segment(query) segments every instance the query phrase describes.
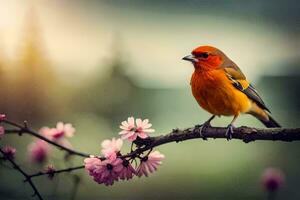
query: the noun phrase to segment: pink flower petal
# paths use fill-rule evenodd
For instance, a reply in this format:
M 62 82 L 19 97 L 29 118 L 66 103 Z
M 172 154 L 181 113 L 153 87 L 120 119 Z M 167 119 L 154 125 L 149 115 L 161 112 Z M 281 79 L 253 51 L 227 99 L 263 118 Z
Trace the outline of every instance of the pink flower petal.
M 148 124 L 149 123 L 149 119 L 144 119 L 142 123 L 143 125 L 144 126 Z M 150 123 L 150 125 L 151 125 L 151 124 Z
M 0 126 L 0 138 L 2 138 L 4 136 L 5 132 L 5 128 L 2 126 Z
M 58 122 L 56 126 L 56 129 L 60 131 L 63 131 L 64 126 L 63 122 Z
M 127 139 L 128 138 L 135 137 L 135 139 L 137 134 L 133 131 L 128 132 L 127 134 L 123 134 L 121 137 L 123 138 L 121 139 Z
M 146 133 L 142 132 L 143 133 L 139 133 L 138 136 L 143 139 L 144 139 L 148 137 L 149 137 Z
M 156 131 L 153 129 L 144 129 L 143 131 L 147 133 L 151 133 Z
M 142 127 L 142 121 L 139 117 L 137 120 L 136 118 L 136 123 L 137 127 Z
M 130 130 L 129 126 L 124 127 L 126 126 L 119 126 L 119 128 L 126 131 L 130 131 Z
M 127 138 L 130 142 L 131 140 L 131 142 L 136 140 L 137 136 L 138 135 L 134 133 L 133 135 Z
M 134 118 L 133 117 L 129 117 L 128 120 L 129 127 L 130 126 L 134 127 L 135 126 L 134 122 Z
M 129 125 L 127 121 L 123 121 L 122 123 L 121 121 L 122 126 L 126 127 L 130 126 Z

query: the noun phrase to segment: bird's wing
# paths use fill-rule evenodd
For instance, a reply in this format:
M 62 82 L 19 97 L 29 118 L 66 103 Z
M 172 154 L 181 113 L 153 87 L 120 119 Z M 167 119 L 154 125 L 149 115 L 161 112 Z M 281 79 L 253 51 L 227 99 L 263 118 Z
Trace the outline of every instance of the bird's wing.
M 222 68 L 235 79 L 238 80 L 246 80 L 246 77 L 245 76 L 240 69 L 234 62 L 229 59 L 226 59 L 224 63 L 222 64 L 221 68 Z
M 245 76 L 236 64 L 231 61 L 230 65 L 224 66 L 222 67 L 224 70 L 227 76 L 232 83 L 234 87 L 242 92 L 247 95 L 247 97 L 251 99 L 253 101 L 260 107 L 270 112 L 270 111 L 266 106 L 264 102 L 254 87 L 247 81 Z

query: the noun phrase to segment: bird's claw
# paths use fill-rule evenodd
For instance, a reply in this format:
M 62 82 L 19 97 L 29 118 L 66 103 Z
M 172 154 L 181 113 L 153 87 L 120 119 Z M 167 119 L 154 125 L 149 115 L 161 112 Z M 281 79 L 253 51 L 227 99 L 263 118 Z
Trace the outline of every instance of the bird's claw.
M 211 127 L 210 122 L 206 122 L 201 125 L 196 125 L 195 128 L 199 128 L 199 132 L 198 130 L 199 135 L 204 139 L 202 140 L 207 140 L 207 139 L 203 134 L 203 130 L 208 127 Z
M 232 139 L 232 135 L 234 131 L 233 130 L 234 126 L 231 124 L 230 123 L 227 127 L 226 133 L 225 134 L 226 138 L 228 141 Z

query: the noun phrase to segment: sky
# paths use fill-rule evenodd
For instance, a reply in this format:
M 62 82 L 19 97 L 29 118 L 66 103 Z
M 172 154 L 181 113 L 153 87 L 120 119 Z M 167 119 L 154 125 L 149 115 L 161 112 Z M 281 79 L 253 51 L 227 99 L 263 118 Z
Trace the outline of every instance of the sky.
M 200 45 L 212 45 L 217 47 L 227 54 L 254 83 L 263 75 L 280 73 L 281 65 L 285 60 L 296 59 L 299 55 L 299 48 L 292 39 L 289 31 L 253 13 L 253 17 L 246 17 L 240 14 L 233 15 L 230 9 L 219 11 L 205 3 L 201 11 L 197 11 L 192 1 L 186 1 L 191 3 L 181 9 L 181 3 L 170 6 L 154 1 L 153 5 L 139 3 L 135 4 L 128 1 L 101 1 L 33 0 L 29 1 L 13 0 L 0 0 L 0 42 L 1 52 L 12 60 L 16 58 L 28 18 L 29 12 L 35 12 L 46 55 L 60 75 L 83 80 L 95 72 L 100 73 L 105 70 L 109 59 L 116 57 L 114 47 L 118 46 L 121 50 L 121 56 L 128 65 L 127 73 L 135 78 L 137 83 L 146 87 L 187 87 L 193 69 L 190 63 L 185 62 L 180 59 L 190 53 L 192 49 Z M 240 9 L 236 5 L 234 9 Z

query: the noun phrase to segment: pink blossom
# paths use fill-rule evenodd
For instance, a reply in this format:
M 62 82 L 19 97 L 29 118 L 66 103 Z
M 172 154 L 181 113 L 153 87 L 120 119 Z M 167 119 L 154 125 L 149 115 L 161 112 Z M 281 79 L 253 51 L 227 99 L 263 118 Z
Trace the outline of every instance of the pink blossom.
M 75 132 L 75 128 L 69 123 L 65 124 L 62 122 L 58 122 L 56 126 L 56 128 L 51 128 L 45 127 L 41 128 L 39 132 L 46 137 L 52 140 L 56 140 L 60 139 L 64 137 L 71 137 L 73 136 Z
M 0 139 L 4 136 L 5 132 L 5 130 L 3 126 L 0 126 Z
M 45 137 L 50 140 L 53 140 L 53 137 L 52 137 L 54 130 L 55 129 L 47 127 L 43 127 L 39 130 L 39 134 Z
M 91 176 L 93 176 L 94 172 L 94 171 L 96 168 L 96 166 L 98 166 L 101 164 L 101 160 L 98 158 L 92 155 L 89 156 L 91 157 L 84 159 L 84 161 L 85 169 L 89 171 Z
M 14 159 L 16 151 L 17 150 L 13 147 L 9 146 L 6 146 L 1 149 L 1 150 L 3 154 L 3 156 L 7 159 Z
M 133 177 L 136 173 L 135 169 L 132 166 L 129 162 L 128 160 L 123 160 L 122 162 L 122 166 L 117 169 L 119 174 L 119 178 L 122 180 L 128 180 L 133 178 Z
M 144 175 L 147 177 L 149 173 L 152 173 L 157 170 L 157 167 L 163 162 L 160 162 L 164 159 L 164 155 L 162 154 L 158 151 L 153 151 L 155 152 L 152 152 L 147 156 L 141 159 L 141 162 L 137 169 L 137 174 L 140 178 L 143 174 Z
M 58 122 L 56 126 L 55 131 L 53 133 L 53 137 L 57 139 L 63 137 L 63 136 L 68 137 L 73 137 L 73 136 L 75 132 L 75 128 L 71 125 L 73 124 L 68 123 L 64 124 L 63 122 Z
M 46 172 L 48 174 L 48 178 L 50 179 L 54 179 L 53 178 L 55 174 L 55 169 L 53 165 L 48 165 L 45 170 L 45 174 Z
M 68 148 L 72 148 L 72 146 L 70 142 L 65 138 L 67 137 L 71 137 L 74 135 L 75 131 L 75 130 L 71 124 L 63 124 L 62 122 L 58 122 L 56 128 L 52 128 L 44 127 L 39 130 L 40 134 L 53 141 L 60 145 L 61 145 Z
M 281 170 L 273 168 L 267 168 L 263 173 L 261 178 L 262 182 L 263 185 L 266 190 L 271 192 L 275 191 L 281 187 L 284 184 L 285 180 L 284 174 L 283 174 Z
M 37 140 L 33 142 L 32 142 L 28 147 L 29 158 L 31 162 L 36 163 L 41 163 L 45 161 L 48 157 L 50 152 L 50 145 L 46 142 L 42 140 Z
M 6 117 L 6 115 L 4 114 L 0 114 L 0 121 L 3 121 Z
M 105 140 L 101 143 L 102 149 L 101 151 L 102 153 L 106 158 L 111 158 L 109 157 L 114 156 L 119 153 L 121 149 L 123 144 L 123 140 L 122 139 L 118 139 L 112 138 L 112 140 Z
M 122 160 L 118 158 L 115 157 L 117 156 L 110 157 L 113 159 L 106 159 L 102 161 L 98 158 L 91 156 L 92 157 L 84 159 L 84 164 L 87 171 L 89 172 L 90 176 L 93 176 L 94 180 L 95 181 L 100 184 L 111 185 L 113 185 L 114 181 L 117 181 L 119 176 L 120 167 L 122 167 Z
M 139 119 L 139 118 L 134 121 L 134 119 L 133 117 L 129 117 L 127 121 L 124 121 L 122 122 L 120 127 L 122 130 L 122 131 L 118 133 L 121 135 L 122 139 L 128 139 L 129 141 L 133 141 L 137 139 L 137 137 L 144 139 L 148 137 L 148 133 L 150 133 L 154 132 L 154 129 L 150 129 L 150 128 L 152 125 L 149 121 L 148 119 L 143 120 Z

